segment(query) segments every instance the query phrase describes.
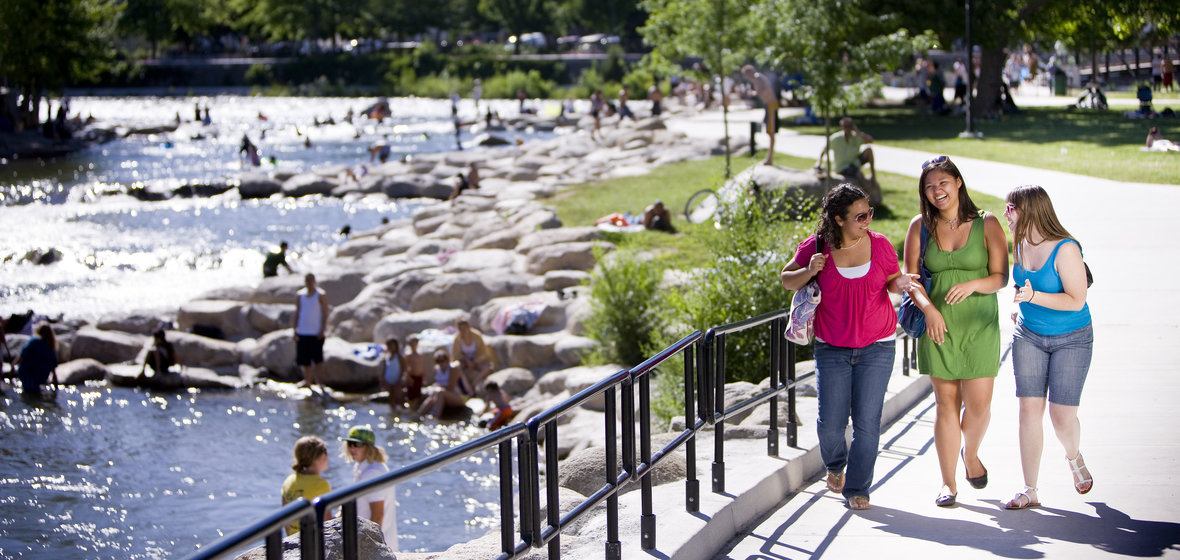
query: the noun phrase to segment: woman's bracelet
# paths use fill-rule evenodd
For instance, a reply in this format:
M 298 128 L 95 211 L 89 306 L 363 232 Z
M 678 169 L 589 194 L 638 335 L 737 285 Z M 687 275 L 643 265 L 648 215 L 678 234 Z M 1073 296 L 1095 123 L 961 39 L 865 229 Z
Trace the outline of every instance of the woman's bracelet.
M 1035 297 L 1036 293 L 1035 289 L 1032 290 L 1032 295 L 1030 296 L 1029 303 L 1033 303 L 1032 302 Z

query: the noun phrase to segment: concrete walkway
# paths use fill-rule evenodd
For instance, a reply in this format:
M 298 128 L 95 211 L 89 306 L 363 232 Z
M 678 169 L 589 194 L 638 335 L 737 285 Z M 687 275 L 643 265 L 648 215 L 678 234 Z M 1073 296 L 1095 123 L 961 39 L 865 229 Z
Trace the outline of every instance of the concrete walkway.
M 1095 352 L 1080 411 L 1083 429 L 1082 448 L 1095 479 L 1094 490 L 1083 497 L 1075 494 L 1064 454 L 1047 421 L 1039 495 L 1044 508 L 1009 512 L 1001 507 L 1022 485 L 1017 439 L 1017 404 L 1010 358 L 1004 361 L 994 389 L 991 425 L 980 454 L 990 473 L 990 486 L 979 491 L 960 481 L 959 507 L 941 509 L 932 504 L 941 484 L 932 440 L 933 398 L 927 395 L 883 435 L 870 511 L 851 512 L 818 481 L 804 485 L 752 524 L 736 527 L 729 543 L 716 534 L 706 541 L 675 533 L 702 530 L 672 514 L 658 518 L 660 547 L 636 555 L 626 546 L 624 557 L 770 559 L 830 557 L 922 558 L 951 553 L 956 558 L 1090 558 L 1124 556 L 1180 558 L 1180 491 L 1175 479 L 1180 471 L 1180 426 L 1174 415 L 1180 386 L 1180 286 L 1172 280 L 1180 274 L 1173 213 L 1180 208 L 1180 186 L 1125 183 L 1027 167 L 955 157 L 969 187 L 1001 198 L 1014 186 L 1033 183 L 1046 187 L 1065 226 L 1080 240 L 1096 281 L 1088 295 L 1095 328 Z M 917 177 L 922 162 L 935 155 L 875 145 L 878 170 Z M 720 137 L 720 114 L 711 113 L 670 120 L 669 127 L 699 137 Z M 778 152 L 815 159 L 822 148 L 823 138 L 780 132 L 776 140 Z M 1011 337 L 1012 289 L 999 292 L 1004 346 Z M 732 111 L 731 132 L 761 118 L 761 111 Z

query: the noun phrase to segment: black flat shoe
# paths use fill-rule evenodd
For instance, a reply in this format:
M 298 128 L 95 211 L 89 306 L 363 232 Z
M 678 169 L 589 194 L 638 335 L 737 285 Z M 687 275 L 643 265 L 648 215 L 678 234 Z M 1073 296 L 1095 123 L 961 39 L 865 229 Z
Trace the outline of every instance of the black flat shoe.
M 976 489 L 982 489 L 986 487 L 988 483 L 988 473 L 986 467 L 984 467 L 984 473 L 977 477 L 972 477 L 965 475 L 966 479 L 971 486 Z M 965 474 L 967 469 L 965 454 L 965 450 L 960 452 L 964 462 Z
M 957 494 L 947 492 L 939 495 L 935 500 L 935 504 L 940 507 L 950 507 L 955 505 L 956 503 Z

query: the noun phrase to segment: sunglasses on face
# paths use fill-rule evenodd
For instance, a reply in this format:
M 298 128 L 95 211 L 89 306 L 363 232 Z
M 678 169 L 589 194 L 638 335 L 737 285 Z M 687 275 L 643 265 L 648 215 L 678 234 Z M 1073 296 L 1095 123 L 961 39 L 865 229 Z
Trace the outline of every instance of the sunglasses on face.
M 853 217 L 854 221 L 859 224 L 864 224 L 870 221 L 873 217 L 875 209 L 871 207 L 868 212 L 859 213 Z
M 929 166 L 945 162 L 949 160 L 948 156 L 944 155 L 940 155 L 926 161 L 922 164 L 921 169 L 924 170 L 928 168 Z
M 1004 213 L 1005 216 L 1009 215 L 1018 209 L 1016 207 L 1013 203 L 1007 203 L 1006 206 Z
M 354 441 L 348 441 L 347 444 L 348 447 L 351 448 L 363 447 L 364 444 Z

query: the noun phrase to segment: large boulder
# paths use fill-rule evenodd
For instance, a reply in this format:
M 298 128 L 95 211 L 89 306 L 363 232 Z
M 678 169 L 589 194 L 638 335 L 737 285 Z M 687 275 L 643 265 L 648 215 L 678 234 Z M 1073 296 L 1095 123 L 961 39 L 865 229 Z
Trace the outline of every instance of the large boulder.
M 71 347 L 70 355 L 73 359 L 90 358 L 105 364 L 110 364 L 130 361 L 135 359 L 147 341 L 147 337 L 115 331 L 106 331 L 88 327 L 84 327 L 75 334 Z
M 575 394 L 590 387 L 623 369 L 617 366 L 594 366 L 592 367 L 576 367 L 566 370 L 565 387 L 571 394 Z M 587 409 L 600 412 L 605 410 L 605 397 L 604 393 L 599 394 L 585 402 L 582 406 Z
M 573 452 L 561 465 L 558 477 L 560 486 L 571 489 L 583 495 L 590 495 L 599 490 L 606 482 L 606 447 L 594 446 Z M 686 457 L 682 451 L 678 450 L 666 456 L 651 472 L 652 484 L 659 485 L 684 480 L 687 474 L 687 466 Z M 653 448 L 658 449 L 671 442 L 677 434 L 654 434 L 652 438 Z M 616 474 L 622 470 L 622 454 L 617 454 L 616 459 Z M 640 485 L 631 484 L 623 492 L 638 489 Z
M 604 236 L 602 231 L 595 227 L 570 227 L 564 228 L 533 231 L 521 236 L 516 249 L 523 254 L 537 247 L 562 243 L 582 242 L 603 240 Z
M 441 329 L 454 324 L 458 319 L 467 317 L 467 312 L 460 309 L 429 309 L 415 312 L 398 312 L 389 314 L 380 320 L 374 328 L 372 338 L 375 342 L 383 343 L 390 338 L 396 338 L 404 344 L 407 337 L 430 328 Z
M 397 556 L 392 548 L 386 544 L 380 525 L 370 520 L 357 517 L 357 550 L 359 558 L 374 560 L 397 560 Z M 323 524 L 323 542 L 327 560 L 343 560 L 343 543 L 342 518 L 337 517 Z M 302 560 L 300 535 L 296 534 L 284 538 L 282 542 L 281 556 L 282 560 Z M 251 549 L 239 556 L 234 560 L 267 560 L 266 545 Z
M 232 338 L 248 334 L 252 332 L 247 316 L 246 304 L 237 301 L 215 300 L 194 300 L 182 304 L 178 311 L 177 321 L 180 330 L 193 332 L 195 326 L 208 327 L 215 327 L 227 337 Z
M 72 360 L 59 365 L 57 368 L 57 375 L 60 383 L 66 385 L 79 385 L 91 380 L 102 380 L 106 378 L 108 374 L 108 368 L 103 364 L 95 360 L 86 358 L 84 359 Z
M 293 329 L 284 329 L 265 334 L 257 340 L 257 344 L 244 353 L 242 361 L 253 367 L 265 369 L 269 377 L 281 381 L 297 381 L 303 378 L 298 367 L 295 363 L 295 345 Z
M 339 185 L 334 179 L 330 179 L 311 173 L 304 173 L 292 177 L 283 183 L 282 188 L 284 195 L 291 197 L 299 197 L 317 194 L 320 195 L 328 195 Z
M 192 388 L 199 389 L 219 389 L 224 390 L 241 388 L 245 384 L 237 376 L 222 375 L 213 370 L 195 367 L 185 367 L 176 372 L 140 376 L 141 366 L 129 365 L 118 365 L 108 368 L 107 382 L 112 385 L 126 387 L 137 387 L 162 391 L 175 391 Z
M 763 391 L 758 386 L 748 382 L 741 381 L 726 384 L 724 388 L 724 407 L 727 409 L 758 394 Z M 749 416 L 752 411 L 748 410 L 726 420 L 726 423 L 739 424 Z
M 364 271 L 344 270 L 328 270 L 315 273 L 318 287 L 325 291 L 330 306 L 338 306 L 355 298 L 365 286 Z M 294 304 L 297 292 L 304 288 L 304 275 L 300 274 L 289 275 L 265 278 L 250 296 L 250 303 L 279 303 Z
M 324 363 L 321 369 L 321 378 L 324 384 L 337 390 L 353 392 L 369 391 L 377 387 L 382 370 L 379 348 L 373 348 L 367 344 L 354 344 L 335 337 L 328 337 L 324 343 Z
M 541 275 L 553 270 L 565 269 L 582 270 L 591 270 L 596 264 L 595 250 L 606 252 L 613 250 L 615 245 L 605 242 L 570 242 L 536 247 L 528 252 L 526 268 L 529 273 Z
M 552 270 L 545 273 L 542 286 L 544 290 L 556 290 L 583 285 L 588 285 L 591 277 L 589 272 L 578 270 Z
M 282 191 L 282 184 L 278 181 L 264 174 L 255 172 L 248 172 L 242 174 L 239 178 L 239 183 L 238 188 L 241 198 L 245 199 L 256 198 L 267 198 Z
M 486 342 L 497 354 L 502 365 L 530 369 L 540 369 L 553 367 L 558 364 L 557 356 L 553 348 L 560 336 L 553 334 L 541 334 L 526 336 L 515 336 L 511 335 L 486 337 Z
M 590 338 L 578 336 L 563 336 L 554 344 L 554 352 L 559 362 L 566 367 L 570 367 L 580 365 L 585 357 L 598 349 L 598 343 Z
M 187 366 L 195 366 L 211 368 L 219 368 L 229 366 L 236 367 L 240 360 L 237 344 L 184 332 L 169 332 L 166 337 L 175 346 L 178 362 Z
M 536 376 L 528 369 L 517 367 L 510 367 L 492 373 L 487 379 L 488 381 L 495 382 L 508 394 L 512 397 L 518 397 L 524 394 L 536 384 Z
M 770 165 L 754 165 L 741 172 L 725 183 L 719 191 L 719 198 L 726 201 L 777 191 L 786 193 L 795 192 L 810 200 L 819 201 L 831 186 L 840 182 L 839 177 L 831 181 L 811 170 L 798 170 Z M 881 199 L 878 198 L 873 204 L 879 204 Z
M 413 297 L 409 307 L 410 311 L 419 311 L 438 308 L 460 309 L 469 310 L 483 303 L 492 297 L 492 292 L 483 282 L 479 276 L 473 273 L 441 274 L 421 287 Z
M 477 249 L 475 250 L 460 251 L 450 255 L 443 267 L 444 272 L 472 272 L 492 268 L 508 268 L 513 266 L 516 261 L 517 256 L 514 252 L 502 249 Z
M 296 306 L 292 304 L 264 304 L 260 303 L 250 305 L 247 314 L 247 322 L 254 331 L 261 333 L 266 333 L 292 326 Z
M 100 329 L 118 331 L 142 335 L 151 335 L 158 327 L 169 322 L 164 319 L 155 315 L 135 314 L 126 316 L 112 316 L 103 318 L 95 325 Z

